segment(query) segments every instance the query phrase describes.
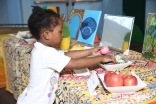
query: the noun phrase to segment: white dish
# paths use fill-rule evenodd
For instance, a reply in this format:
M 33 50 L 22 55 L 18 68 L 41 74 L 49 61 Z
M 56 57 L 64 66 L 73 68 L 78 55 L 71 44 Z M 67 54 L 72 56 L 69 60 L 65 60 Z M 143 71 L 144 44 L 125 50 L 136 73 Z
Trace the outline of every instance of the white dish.
M 110 92 L 115 93 L 119 93 L 132 92 L 138 91 L 142 89 L 148 85 L 144 83 L 136 74 L 132 72 L 132 75 L 136 76 L 136 77 L 138 81 L 138 85 L 134 86 L 130 86 L 116 87 L 107 87 L 104 81 L 104 74 L 98 74 L 99 78 L 100 78 L 102 83 L 105 88 L 106 89 Z
M 127 67 L 133 63 L 130 61 L 126 62 L 128 63 L 117 64 L 109 65 L 104 65 L 100 63 L 99 64 L 100 66 L 108 71 L 114 71 L 123 69 Z

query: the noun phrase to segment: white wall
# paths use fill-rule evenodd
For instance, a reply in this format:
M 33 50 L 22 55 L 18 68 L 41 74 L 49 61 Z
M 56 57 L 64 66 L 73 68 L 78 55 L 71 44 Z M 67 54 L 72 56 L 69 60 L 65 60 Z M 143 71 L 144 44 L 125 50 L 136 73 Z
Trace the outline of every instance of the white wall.
M 0 24 L 7 23 L 27 23 L 27 20 L 29 16 L 31 13 L 31 6 L 36 5 L 35 3 L 34 5 L 34 0 L 0 0 L 0 8 L 1 6 L 0 13 Z M 118 15 L 122 14 L 122 1 L 124 0 L 101 0 L 104 2 L 102 3 L 103 9 L 103 14 L 113 14 Z M 149 12 L 152 13 L 156 13 L 156 0 L 146 0 L 146 4 L 145 19 L 145 23 L 147 19 L 147 17 Z M 60 13 L 63 14 L 63 13 L 68 14 L 69 14 L 70 11 L 67 11 L 67 9 L 61 9 Z M 92 4 L 89 8 L 93 7 L 94 8 L 101 8 L 101 5 L 99 6 Z M 75 8 L 82 8 L 85 6 L 77 5 L 76 4 Z M 59 4 L 55 3 L 55 5 L 59 5 L 60 6 L 65 7 L 65 4 Z M 39 4 L 42 5 L 53 5 L 52 3 L 50 4 Z
M 102 17 L 100 18 L 103 19 L 99 21 L 103 23 L 101 24 L 104 24 L 104 14 L 118 15 L 122 15 L 122 10 L 123 0 L 103 0 L 103 7 L 102 11 L 103 11 L 102 13 Z M 98 28 L 98 30 L 100 34 L 99 33 L 99 37 L 101 40 L 103 29 L 103 25 L 100 25 L 102 26 Z
M 122 0 L 102 0 L 99 2 L 76 2 L 74 6 L 70 5 L 72 4 L 72 0 L 70 0 L 69 4 L 67 7 L 66 3 L 52 3 L 38 4 L 34 4 L 34 0 L 0 0 L 0 4 L 3 4 L 1 12 L 3 9 L 3 21 L 1 18 L 0 23 L 4 23 L 9 24 L 13 23 L 18 24 L 16 23 L 23 24 L 27 24 L 27 21 L 32 11 L 31 5 L 32 6 L 36 5 L 41 6 L 59 6 L 60 8 L 60 14 L 65 14 L 67 18 L 65 19 L 67 20 L 69 16 L 70 12 L 70 11 L 72 8 L 76 9 L 80 9 L 97 10 L 102 10 L 102 14 L 98 28 L 98 32 L 100 39 L 101 37 L 103 26 L 103 18 L 105 13 L 109 14 L 120 15 L 122 14 Z M 6 6 L 8 10 L 4 10 L 4 9 Z
M 145 18 L 145 26 L 147 21 L 148 15 L 148 13 L 156 13 L 156 0 L 146 0 L 146 5 Z
M 31 6 L 35 5 L 33 4 L 33 0 L 21 0 L 20 2 L 21 12 L 21 16 L 22 22 L 23 24 L 27 24 L 27 21 L 29 17 L 32 12 L 32 10 Z
M 118 15 L 122 15 L 122 7 L 123 3 L 122 5 L 123 1 L 124 0 L 103 0 L 103 12 L 106 14 L 111 14 Z
M 2 18 L 2 15 L 5 20 L 7 16 L 9 19 L 8 23 L 19 22 L 23 23 L 27 23 L 27 20 L 30 14 L 31 14 L 31 10 L 32 10 L 31 6 L 37 5 L 42 6 L 46 5 L 48 6 L 50 5 L 59 6 L 61 7 L 60 12 L 60 14 L 70 14 L 68 13 L 67 13 L 66 4 L 55 3 L 38 4 L 34 4 L 34 0 L 0 0 L 0 5 L 2 9 L 0 11 L 0 15 Z M 102 4 L 99 5 L 99 4 L 95 2 L 91 2 L 87 4 L 88 3 L 75 3 L 75 6 L 70 8 L 70 9 L 73 8 L 78 8 L 82 9 L 84 8 L 93 9 L 91 8 L 96 9 L 102 9 L 103 13 L 107 13 L 116 14 L 121 14 L 122 12 L 122 0 L 102 0 Z M 0 20 L 0 24 L 1 22 L 3 20 Z M 69 12 L 71 11 L 67 11 Z
M 19 1 L 21 0 L 5 0 L 7 1 L 7 5 L 8 11 L 7 10 L 8 16 L 9 18 L 8 23 L 16 24 L 20 24 L 21 22 L 21 17 L 20 13 L 21 9 L 20 6 L 20 2 Z
M 61 7 L 60 12 L 60 14 L 67 14 L 66 4 L 64 3 L 50 3 L 40 4 L 36 4 L 35 5 L 34 0 L 21 0 L 21 4 L 22 12 L 21 11 L 22 17 L 22 23 L 28 24 L 27 23 L 27 21 L 29 17 L 32 12 L 32 7 L 30 6 L 36 6 L 37 5 L 42 7 L 43 6 L 57 6 Z
M 0 23 L 3 24 L 7 23 L 8 20 L 7 11 L 8 8 L 6 7 L 7 3 L 6 0 L 0 0 L 0 8 L 1 6 L 0 13 Z
M 0 7 L 1 7 L 0 11 L 0 15 L 1 19 L 0 18 L 0 23 L 7 24 L 17 24 L 21 23 L 20 9 L 20 5 L 19 0 L 0 0 Z

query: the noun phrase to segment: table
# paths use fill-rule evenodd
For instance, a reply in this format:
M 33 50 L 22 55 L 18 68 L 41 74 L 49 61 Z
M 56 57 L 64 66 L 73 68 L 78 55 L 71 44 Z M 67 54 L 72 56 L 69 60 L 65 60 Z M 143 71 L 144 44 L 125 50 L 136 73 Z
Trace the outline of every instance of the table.
M 86 83 L 89 76 L 87 77 L 76 77 L 70 74 L 66 75 L 62 75 L 62 77 L 60 77 L 59 84 L 60 85 L 57 94 L 58 104 L 62 102 L 68 102 L 68 104 L 116 104 L 114 103 L 123 104 L 142 104 L 153 101 L 156 101 L 156 88 L 155 88 L 151 85 L 154 85 L 156 82 L 156 76 L 155 78 L 156 70 L 156 63 L 150 61 L 142 58 L 140 53 L 134 51 L 130 51 L 129 55 L 124 57 L 130 60 L 132 60 L 133 64 L 129 67 L 128 67 L 123 70 L 129 70 L 135 72 L 144 82 L 148 84 L 149 85 L 145 88 L 137 92 L 133 93 L 129 93 L 123 94 L 119 93 L 113 94 L 109 93 L 106 89 L 104 89 L 101 83 L 99 84 L 97 89 L 96 90 L 97 95 L 95 95 L 91 96 L 87 88 Z M 91 69 L 96 69 L 96 72 L 99 74 L 103 73 L 103 70 L 95 67 Z
M 129 104 L 135 104 L 140 103 L 142 104 L 153 101 L 156 101 L 156 76 L 155 78 L 156 70 L 156 63 L 148 60 L 141 57 L 141 53 L 140 53 L 130 50 L 130 52 L 128 56 L 122 56 L 126 59 L 130 59 L 133 63 L 132 65 L 124 69 L 125 70 L 129 70 L 135 72 L 148 86 L 145 88 L 137 92 L 133 93 L 129 93 L 123 94 L 119 93 L 117 94 L 113 94 L 109 93 L 106 89 L 104 89 L 101 83 L 100 83 L 96 89 L 96 91 L 97 95 L 90 95 L 86 84 L 87 80 L 90 76 L 85 76 L 81 77 L 75 76 L 75 75 L 72 70 L 68 69 L 63 70 L 60 74 L 59 80 L 59 84 L 58 89 L 56 93 L 56 103 L 59 104 L 63 103 L 66 104 L 113 104 L 117 103 L 122 104 L 120 103 Z M 6 71 L 8 82 L 7 86 L 6 86 L 8 91 L 12 92 L 16 100 L 18 96 L 24 89 L 27 86 L 29 78 L 29 71 L 30 57 L 30 53 L 33 47 L 33 45 L 29 45 L 25 43 L 25 42 L 14 37 L 10 37 L 3 39 L 3 46 L 5 55 L 6 67 Z M 104 72 L 104 71 L 100 69 L 98 65 L 90 68 L 89 67 L 91 74 L 94 69 L 99 74 Z M 16 46 L 19 41 L 21 41 L 19 46 Z
M 29 75 L 29 71 L 30 57 L 30 53 L 33 47 L 33 45 L 29 45 L 25 43 L 26 42 L 22 40 L 11 36 L 12 37 L 5 38 L 1 41 L 3 41 L 4 55 L 6 57 L 4 57 L 5 71 L 7 80 L 6 85 L 6 90 L 14 94 L 15 99 L 17 99 L 19 95 L 25 88 L 28 83 Z M 19 42 L 22 45 L 18 46 Z

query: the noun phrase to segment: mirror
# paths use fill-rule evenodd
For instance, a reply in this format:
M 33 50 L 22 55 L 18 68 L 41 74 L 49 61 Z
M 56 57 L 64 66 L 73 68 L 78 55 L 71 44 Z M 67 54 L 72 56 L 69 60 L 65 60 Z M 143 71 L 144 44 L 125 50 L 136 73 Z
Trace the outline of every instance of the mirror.
M 103 46 L 109 46 L 109 47 L 114 49 L 118 51 L 125 52 L 127 50 L 129 50 L 131 39 L 132 32 L 133 28 L 134 21 L 134 17 L 122 16 L 118 16 L 105 14 L 104 19 L 104 24 L 102 36 L 101 42 Z

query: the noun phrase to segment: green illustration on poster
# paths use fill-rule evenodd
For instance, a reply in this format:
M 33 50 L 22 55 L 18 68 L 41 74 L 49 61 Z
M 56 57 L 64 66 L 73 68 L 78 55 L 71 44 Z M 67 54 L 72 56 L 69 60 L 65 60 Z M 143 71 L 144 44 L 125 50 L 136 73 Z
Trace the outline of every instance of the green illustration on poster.
M 147 21 L 146 26 L 144 39 L 143 46 L 142 55 L 143 57 L 148 59 L 152 61 L 155 61 L 156 63 L 156 13 L 150 13 L 149 12 Z

